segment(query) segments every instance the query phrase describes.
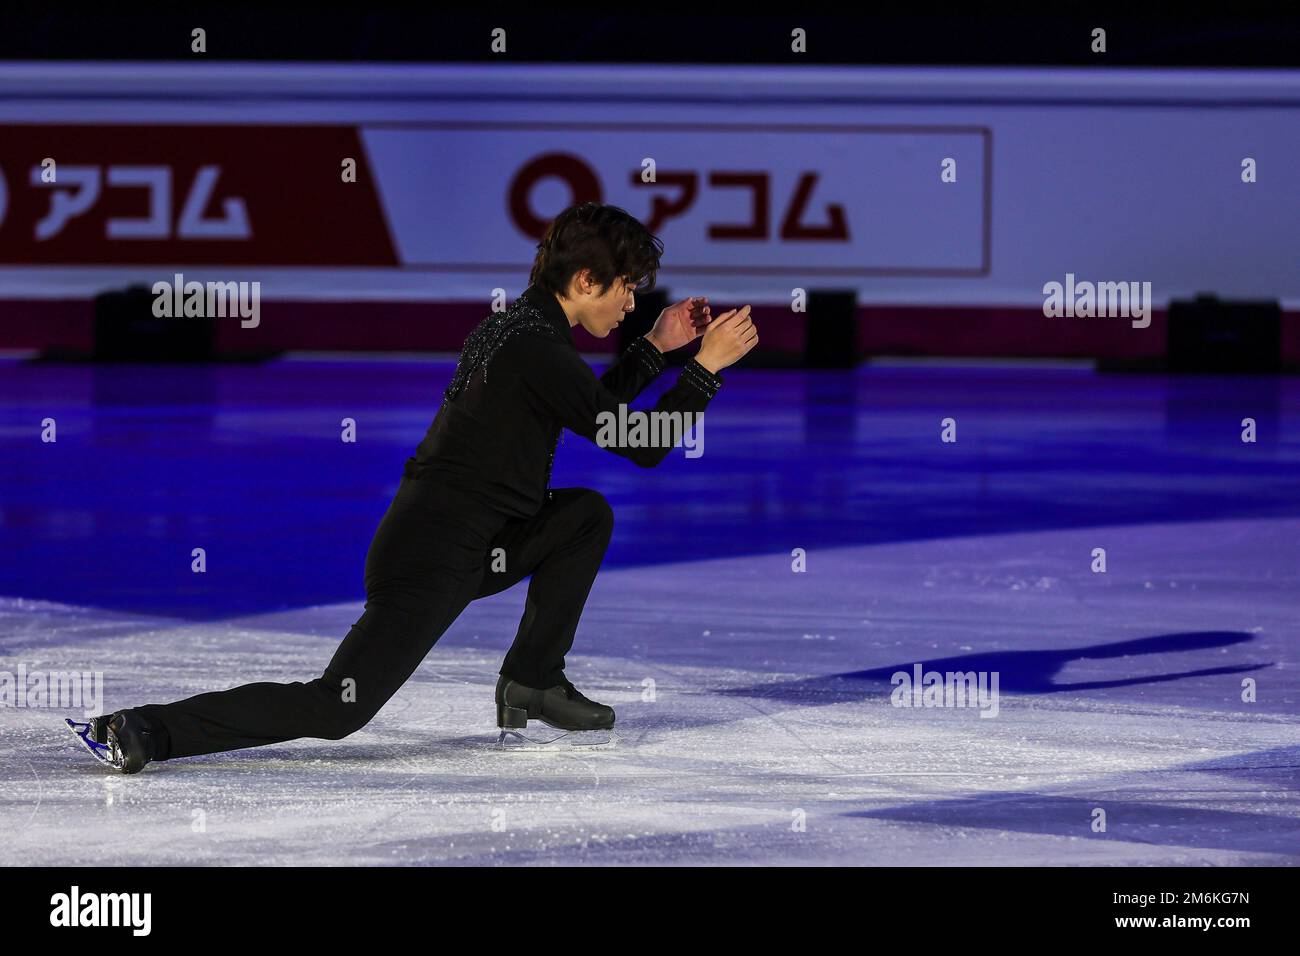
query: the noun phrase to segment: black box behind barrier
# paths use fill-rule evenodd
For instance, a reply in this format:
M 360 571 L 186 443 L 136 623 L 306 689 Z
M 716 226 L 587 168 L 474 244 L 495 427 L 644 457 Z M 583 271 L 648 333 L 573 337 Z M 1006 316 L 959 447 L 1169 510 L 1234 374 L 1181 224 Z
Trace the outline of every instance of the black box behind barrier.
M 197 362 L 212 361 L 215 350 L 215 319 L 188 317 L 156 317 L 153 312 L 154 294 L 144 286 L 133 286 L 124 290 L 114 290 L 97 295 L 94 301 L 94 333 L 93 358 L 97 361 L 142 362 Z
M 838 369 L 854 368 L 858 363 L 856 308 L 857 304 L 856 291 L 811 290 L 808 295 L 807 327 L 805 344 L 804 363 L 807 368 Z
M 1277 301 L 1222 301 L 1211 295 L 1199 293 L 1193 301 L 1171 301 L 1168 314 L 1167 369 L 1173 372 L 1241 373 L 1246 372 L 1264 373 L 1277 372 L 1281 370 L 1281 307 Z

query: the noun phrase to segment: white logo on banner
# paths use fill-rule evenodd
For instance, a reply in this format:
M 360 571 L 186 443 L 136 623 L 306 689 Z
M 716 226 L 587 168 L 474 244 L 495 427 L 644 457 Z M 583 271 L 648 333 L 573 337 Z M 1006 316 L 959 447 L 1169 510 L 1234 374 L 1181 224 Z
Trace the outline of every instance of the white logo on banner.
M 46 241 L 60 234 L 71 219 L 81 216 L 94 207 L 101 197 L 104 182 L 110 188 L 145 190 L 147 194 L 148 215 L 141 217 L 113 217 L 106 221 L 106 237 L 115 240 L 147 240 L 250 239 L 252 235 L 246 204 L 241 197 L 228 197 L 222 201 L 222 218 L 204 218 L 203 211 L 211 202 L 220 173 L 220 166 L 203 166 L 198 169 L 173 230 L 172 182 L 174 170 L 169 166 L 110 165 L 106 167 L 64 165 L 60 183 L 55 187 L 43 180 L 40 167 L 32 167 L 31 185 L 51 188 L 49 213 L 36 224 L 35 236 L 38 241 Z

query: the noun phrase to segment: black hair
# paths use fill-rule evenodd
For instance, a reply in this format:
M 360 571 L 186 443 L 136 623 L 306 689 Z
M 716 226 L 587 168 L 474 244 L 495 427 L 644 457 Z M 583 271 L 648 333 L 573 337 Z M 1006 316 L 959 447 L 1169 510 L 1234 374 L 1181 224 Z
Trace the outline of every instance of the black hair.
M 608 289 L 617 277 L 631 278 L 638 288 L 647 291 L 654 287 L 664 244 L 632 215 L 617 206 L 593 202 L 586 202 L 566 209 L 553 220 L 540 242 L 530 276 L 530 284 L 556 295 L 565 295 L 570 281 L 574 274 L 584 269 L 590 270 L 593 280 L 603 289 Z

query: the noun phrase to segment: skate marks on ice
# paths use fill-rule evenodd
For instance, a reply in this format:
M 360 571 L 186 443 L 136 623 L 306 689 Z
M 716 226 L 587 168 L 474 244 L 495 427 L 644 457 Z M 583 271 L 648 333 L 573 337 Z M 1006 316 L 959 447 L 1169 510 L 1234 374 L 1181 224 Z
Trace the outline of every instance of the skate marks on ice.
M 1296 790 L 1295 772 L 1300 763 L 1300 747 L 1282 747 L 1227 759 L 1177 767 L 1153 780 L 1092 788 L 1087 797 L 1028 791 L 992 793 L 855 812 L 851 815 L 930 829 L 938 821 L 956 833 L 976 829 L 998 833 L 1063 837 L 1083 843 L 1079 827 L 1098 807 L 1105 811 L 1106 832 L 1088 835 L 1093 847 L 1084 850 L 1079 863 L 1107 856 L 1098 847 L 1107 843 L 1146 844 L 1175 854 L 1167 859 L 1174 865 L 1195 865 L 1204 859 L 1197 851 L 1209 850 L 1238 854 L 1259 854 L 1262 863 L 1300 863 L 1300 820 L 1281 792 Z M 1251 790 L 1243 782 L 1253 775 L 1268 789 Z M 1195 806 L 1181 792 L 1195 781 Z M 1212 778 L 1217 772 L 1234 779 L 1215 785 Z M 1243 756 L 1254 763 L 1242 765 Z
M 525 731 L 515 730 L 500 730 L 496 742 L 492 745 L 495 749 L 508 753 L 585 755 L 590 753 L 611 750 L 618 744 L 619 736 L 613 731 L 591 731 L 579 732 L 557 731 L 549 728 L 544 731 L 529 728 Z
M 310 740 L 152 765 L 133 778 L 107 772 L 79 753 L 59 718 L 76 710 L 4 709 L 0 722 L 0 863 L 230 864 L 523 863 L 1195 864 L 1300 863 L 1295 618 L 1297 521 L 1154 526 L 909 543 L 811 554 L 808 575 L 793 575 L 781 555 L 610 571 L 598 580 L 567 672 L 578 688 L 618 710 L 618 746 L 561 760 L 521 758 L 497 751 L 492 686 L 522 606 L 522 590 L 474 603 L 371 724 L 343 742 Z M 341 605 L 205 625 L 154 619 L 96 629 L 94 611 L 7 605 L 0 612 L 21 617 L 21 634 L 46 637 L 0 648 L 0 668 L 104 669 L 105 709 L 181 697 L 250 680 L 298 681 L 317 675 L 360 609 Z M 1008 671 L 997 719 L 982 719 L 976 709 L 892 707 L 882 671 L 920 661 L 970 669 L 977 658 Z M 1099 537 L 1112 554 L 1111 576 L 1090 576 L 1074 567 Z M 1241 703 L 1240 680 L 1259 680 L 1259 704 Z M 1106 833 L 1088 826 L 1097 808 L 1107 811 Z M 715 598 L 719 578 L 732 584 L 730 604 Z
M 1005 701 L 1001 719 L 989 722 L 968 711 L 896 711 L 881 699 L 792 708 L 713 691 L 753 685 L 754 672 L 585 657 L 571 659 L 574 680 L 613 705 L 635 744 L 585 759 L 521 759 L 490 750 L 495 654 L 448 646 L 435 672 L 422 669 L 366 729 L 341 742 L 311 740 L 152 765 L 137 777 L 107 776 L 72 748 L 65 729 L 42 735 L 23 713 L 28 757 L 42 769 L 50 800 L 15 836 L 0 863 L 37 857 L 47 862 L 198 863 L 719 863 L 1276 862 L 1292 852 L 1283 827 L 1297 822 L 1293 779 L 1269 768 L 1294 764 L 1294 725 L 1149 707 L 1136 716 L 1103 703 L 1088 706 L 1059 695 Z M 1109 834 L 1089 835 L 1087 814 L 1100 802 L 1115 820 Z M 255 667 L 265 679 L 300 677 L 305 660 Z M 650 666 L 658 684 L 657 701 L 643 701 L 640 679 Z M 239 656 L 240 637 L 226 651 L 214 645 L 209 665 Z M 16 787 L 6 768 L 3 789 L 6 806 Z M 205 829 L 194 833 L 195 811 L 202 813 Z M 159 634 L 158 654 L 174 640 Z

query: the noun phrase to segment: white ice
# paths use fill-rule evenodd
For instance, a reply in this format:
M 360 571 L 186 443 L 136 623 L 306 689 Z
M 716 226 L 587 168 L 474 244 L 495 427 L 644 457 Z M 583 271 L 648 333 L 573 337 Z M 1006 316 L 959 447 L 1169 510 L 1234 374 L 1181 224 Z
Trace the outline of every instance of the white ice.
M 521 611 L 524 585 L 472 605 L 371 725 L 344 741 L 311 740 L 161 763 L 129 778 L 96 765 L 62 726 L 63 708 L 0 708 L 0 864 L 107 864 L 925 864 L 1294 864 L 1300 861 L 1300 687 L 1296 669 L 1300 632 L 1300 520 L 1143 525 L 892 544 L 809 552 L 806 573 L 793 573 L 789 553 L 604 571 L 593 591 L 567 671 L 580 690 L 618 709 L 619 746 L 595 753 L 503 753 L 494 749 L 492 686 Z M 361 607 L 346 603 L 204 625 L 9 598 L 0 603 L 0 671 L 103 670 L 106 709 L 168 700 L 255 680 L 294 681 L 316 677 Z M 891 707 L 889 682 L 826 678 L 869 668 L 909 669 L 912 662 L 990 654 L 1015 670 L 992 719 L 975 709 Z M 1235 644 L 1123 656 L 1062 656 L 1059 668 L 1029 674 L 1030 651 L 1067 651 L 1162 635 L 1218 631 L 1241 635 Z M 1070 683 L 1142 681 L 1093 689 L 1033 690 L 1033 681 Z M 1097 546 L 1107 550 L 1107 573 L 1089 570 Z M 1256 681 L 1256 702 L 1242 701 L 1245 678 Z

